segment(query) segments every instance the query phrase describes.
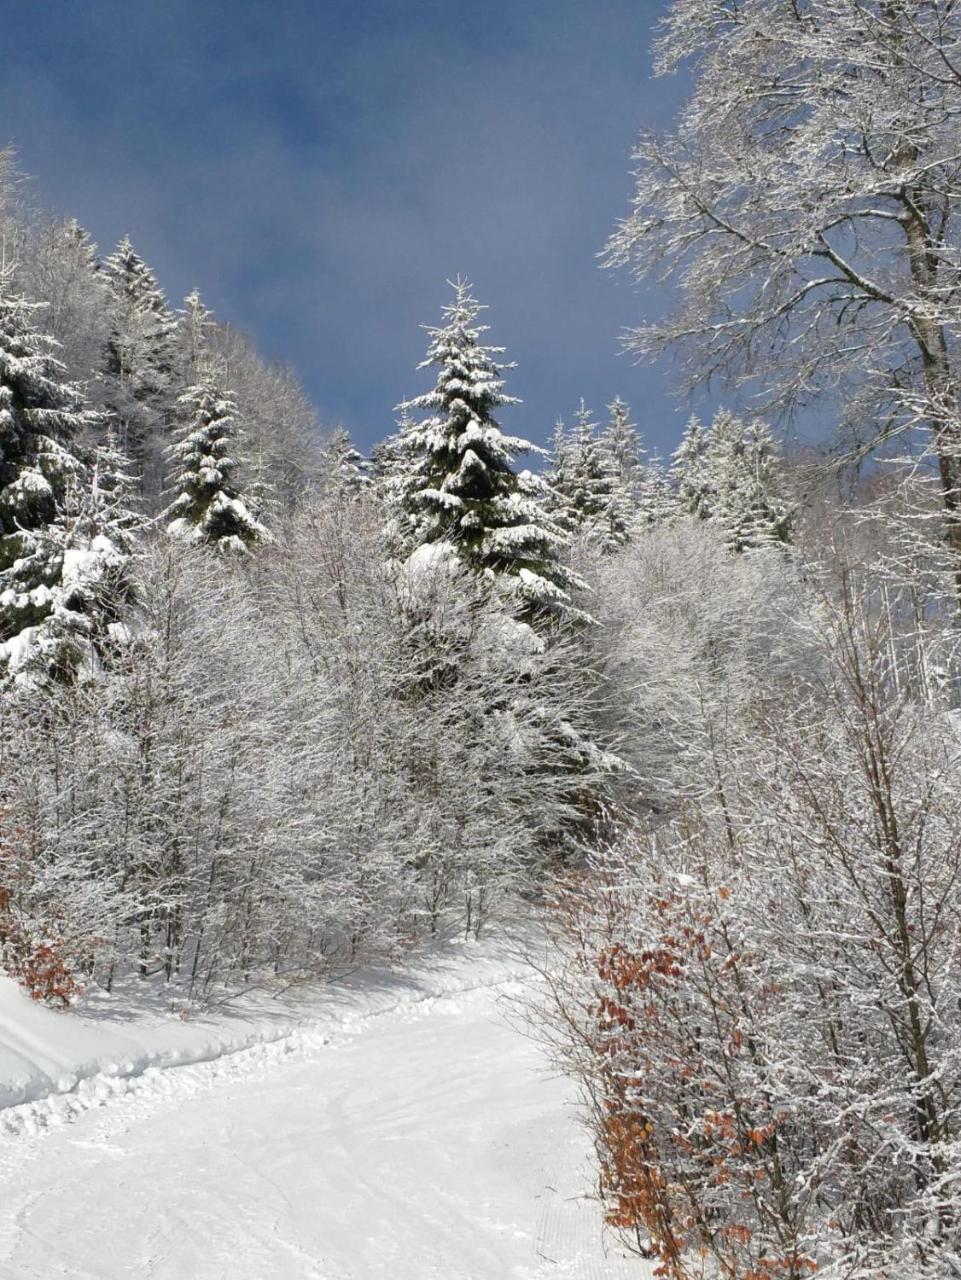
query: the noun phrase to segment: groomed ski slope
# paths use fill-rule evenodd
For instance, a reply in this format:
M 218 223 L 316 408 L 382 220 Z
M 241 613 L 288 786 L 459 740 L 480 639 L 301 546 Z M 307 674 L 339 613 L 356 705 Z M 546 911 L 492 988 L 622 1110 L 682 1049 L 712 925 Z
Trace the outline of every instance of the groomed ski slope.
M 191 1065 L 150 1068 L 124 1081 L 108 1070 L 67 1093 L 0 1113 L 0 1257 L 2 1280 L 106 1280 L 132 1276 L 171 1280 L 430 1280 L 645 1280 L 649 1270 L 604 1236 L 591 1185 L 586 1136 L 578 1125 L 570 1086 L 552 1074 L 540 1048 L 518 1030 L 507 1006 L 519 989 L 514 966 L 491 959 L 478 967 L 467 956 L 395 992 L 356 990 L 283 1038 Z

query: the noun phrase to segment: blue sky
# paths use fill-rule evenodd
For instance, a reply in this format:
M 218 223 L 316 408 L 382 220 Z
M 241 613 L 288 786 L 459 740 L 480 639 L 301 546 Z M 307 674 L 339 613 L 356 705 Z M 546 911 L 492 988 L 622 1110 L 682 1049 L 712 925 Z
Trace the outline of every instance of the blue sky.
M 14 143 L 43 203 L 80 219 L 104 249 L 128 232 L 175 302 L 196 285 L 219 315 L 249 332 L 263 353 L 294 365 L 326 422 L 342 421 L 365 447 L 393 429 L 393 405 L 430 381 L 414 369 L 426 346 L 419 324 L 436 322 L 452 276 L 466 274 L 489 309 L 490 335 L 518 365 L 507 386 L 525 402 L 504 417 L 511 430 L 543 443 L 558 415 L 570 416 L 581 395 L 599 412 L 616 393 L 630 400 L 652 446 L 672 449 L 689 409 L 673 400 L 666 370 L 638 367 L 620 352 L 618 334 L 664 300 L 599 267 L 596 255 L 630 199 L 629 151 L 640 126 L 669 121 L 683 86 L 651 77 L 649 42 L 661 5 L 655 0 L 491 0 L 485 5 L 454 0 L 82 0 L 15 6 L 7 16 L 8 53 L 0 83 L 0 131 Z

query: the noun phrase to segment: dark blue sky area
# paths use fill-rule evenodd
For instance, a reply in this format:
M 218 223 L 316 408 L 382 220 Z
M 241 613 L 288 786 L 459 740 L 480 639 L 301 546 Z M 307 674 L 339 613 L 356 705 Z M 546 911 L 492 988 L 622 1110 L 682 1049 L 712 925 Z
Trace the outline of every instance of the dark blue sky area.
M 557 415 L 569 416 L 581 395 L 598 410 L 617 393 L 630 400 L 652 446 L 672 449 L 688 409 L 672 400 L 664 371 L 636 367 L 619 351 L 618 334 L 660 301 L 597 265 L 596 255 L 629 202 L 629 150 L 640 126 L 669 120 L 683 86 L 651 78 L 649 41 L 661 5 L 655 0 L 495 0 L 483 5 L 451 0 L 122 0 L 6 5 L 6 55 L 0 85 L 0 137 L 14 142 L 43 202 L 82 220 L 103 248 L 128 232 L 175 302 L 196 284 L 220 316 L 247 330 L 264 353 L 295 365 L 326 422 L 343 421 L 365 447 L 393 429 L 393 406 L 429 381 L 413 371 L 426 346 L 419 324 L 436 322 L 451 277 L 466 274 L 490 310 L 491 335 L 519 365 L 507 385 L 525 404 L 504 416 L 510 429 L 544 442 Z

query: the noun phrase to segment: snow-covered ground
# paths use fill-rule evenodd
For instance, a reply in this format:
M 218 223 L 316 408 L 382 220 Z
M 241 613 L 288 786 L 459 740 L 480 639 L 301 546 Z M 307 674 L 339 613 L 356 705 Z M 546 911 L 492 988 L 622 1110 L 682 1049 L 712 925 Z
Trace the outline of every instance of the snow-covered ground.
M 62 1017 L 32 1007 L 16 992 L 0 986 L 0 1087 L 31 1100 L 0 1111 L 0 1277 L 4 1280 L 100 1280 L 139 1275 L 164 1280 L 257 1280 L 292 1277 L 314 1280 L 620 1280 L 649 1274 L 603 1233 L 591 1186 L 586 1136 L 578 1126 L 570 1086 L 551 1073 L 539 1047 L 517 1029 L 510 1002 L 520 989 L 517 966 L 495 949 L 471 947 L 438 953 L 406 979 L 372 974 L 350 986 L 321 992 L 303 1004 L 249 1001 L 233 1014 L 186 1022 L 159 1014 L 133 1016 L 123 1005 Z

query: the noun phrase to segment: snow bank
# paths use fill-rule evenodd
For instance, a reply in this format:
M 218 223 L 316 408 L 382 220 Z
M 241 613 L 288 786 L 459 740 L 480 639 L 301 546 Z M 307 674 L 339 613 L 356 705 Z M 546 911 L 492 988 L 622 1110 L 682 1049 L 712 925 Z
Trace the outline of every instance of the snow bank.
M 511 961 L 502 942 L 446 944 L 418 957 L 408 973 L 372 969 L 338 982 L 276 997 L 264 992 L 250 993 L 226 1006 L 196 1013 L 184 1020 L 170 994 L 133 983 L 114 994 L 92 991 L 73 1012 L 60 1013 L 37 1005 L 13 981 L 0 973 L 0 1135 L 36 1132 L 51 1125 L 69 1122 L 82 1112 L 142 1088 L 164 1090 L 161 1074 L 187 1067 L 210 1063 L 209 1082 L 245 1073 L 291 1054 L 320 1048 L 338 1034 L 356 1031 L 367 1019 L 407 1006 L 428 1005 L 439 997 L 502 985 L 520 976 L 521 966 Z

